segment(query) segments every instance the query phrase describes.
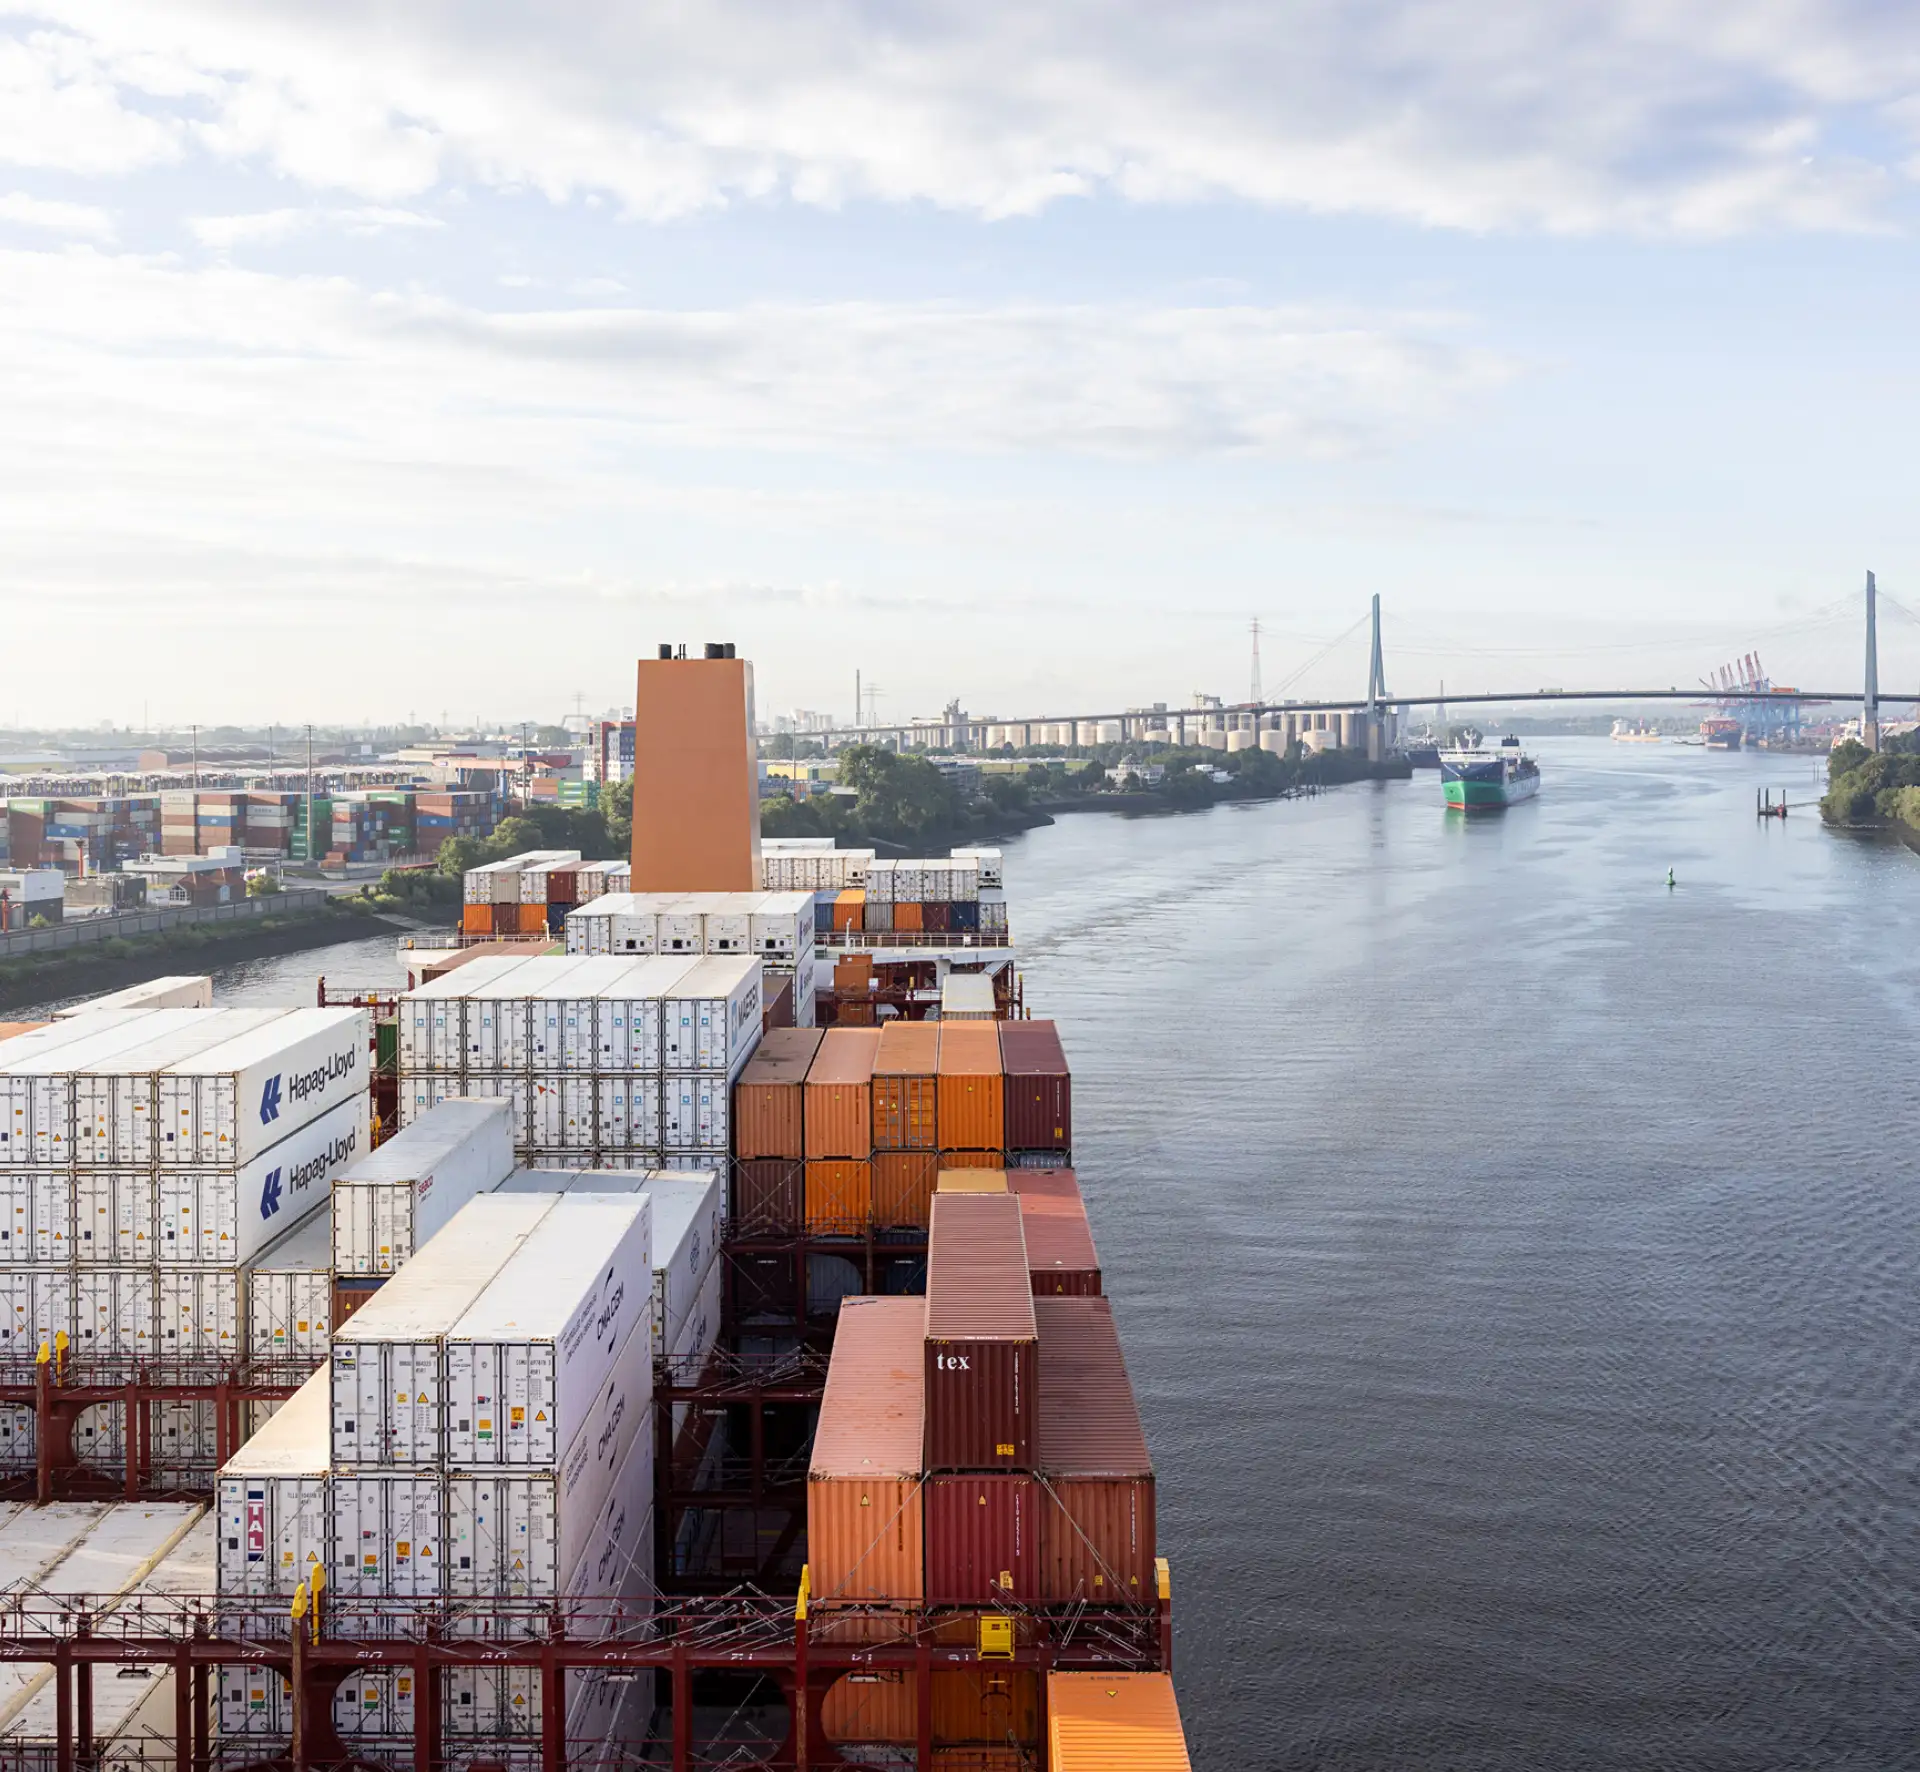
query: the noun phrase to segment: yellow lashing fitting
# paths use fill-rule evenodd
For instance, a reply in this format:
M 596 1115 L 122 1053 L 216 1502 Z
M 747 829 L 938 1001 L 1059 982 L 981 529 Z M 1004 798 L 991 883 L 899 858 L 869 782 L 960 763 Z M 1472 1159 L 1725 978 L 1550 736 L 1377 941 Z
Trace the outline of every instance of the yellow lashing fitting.
M 796 1621 L 803 1621 L 807 1618 L 810 1595 L 810 1565 L 803 1565 L 801 1573 L 795 1611 Z
M 978 1622 L 978 1653 L 982 1659 L 1013 1659 L 1015 1652 L 1014 1620 L 1011 1616 L 995 1614 L 982 1614 Z
M 1156 1557 L 1155 1564 L 1157 1595 L 1162 1600 L 1171 1600 L 1170 1564 L 1165 1557 Z

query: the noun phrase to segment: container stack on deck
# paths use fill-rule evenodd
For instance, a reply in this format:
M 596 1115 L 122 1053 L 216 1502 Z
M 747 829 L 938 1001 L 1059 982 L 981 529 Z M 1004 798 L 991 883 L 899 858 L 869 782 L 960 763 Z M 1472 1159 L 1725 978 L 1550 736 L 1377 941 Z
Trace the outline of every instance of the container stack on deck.
M 578 851 L 530 851 L 467 871 L 464 880 L 461 931 L 469 937 L 562 935 L 568 913 L 606 893 L 624 891 L 631 866 L 621 861 L 583 862 Z
M 196 1009 L 113 1010 L 63 1019 L 0 1047 L 0 1359 L 11 1382 L 31 1380 L 43 1349 L 61 1382 L 211 1384 L 230 1377 L 249 1359 L 250 1271 L 272 1259 L 309 1215 L 326 1207 L 332 1177 L 367 1149 L 366 1014 L 355 1010 Z M 67 1453 L 116 1477 L 132 1462 L 151 1484 L 205 1482 L 236 1425 L 219 1423 L 209 1401 L 143 1402 L 130 1462 L 125 1404 L 101 1401 L 58 1423 L 54 1463 L 65 1469 Z M 33 1468 L 38 1447 L 33 1409 L 14 1405 L 3 1436 L 13 1468 Z

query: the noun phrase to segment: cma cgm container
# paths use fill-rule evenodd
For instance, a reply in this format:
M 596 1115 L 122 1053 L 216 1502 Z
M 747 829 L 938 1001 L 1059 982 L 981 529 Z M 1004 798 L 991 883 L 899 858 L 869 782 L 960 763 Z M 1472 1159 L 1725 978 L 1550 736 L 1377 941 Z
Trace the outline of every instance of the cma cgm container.
M 315 1009 L 294 1011 L 261 1028 L 181 1062 L 159 1075 L 157 1096 L 160 1136 L 158 1157 L 162 1167 L 247 1165 L 294 1130 L 355 1095 L 366 1098 L 370 1021 L 364 1009 Z
M 327 1374 L 316 1371 L 219 1472 L 216 1496 L 216 1583 L 221 1597 L 246 1596 L 281 1601 L 265 1614 L 277 1625 L 285 1615 L 284 1604 L 308 1575 L 311 1565 L 326 1561 L 329 1448 Z
M 876 1151 L 933 1151 L 939 1148 L 937 1109 L 941 1023 L 894 1021 L 882 1030 L 873 1067 L 873 1146 Z
M 1102 1288 L 1102 1274 L 1085 1207 L 1072 1170 L 1014 1170 L 1007 1175 L 1020 1201 L 1033 1288 L 1036 1297 L 1100 1295 Z
M 1048 1765 L 1052 1772 L 1192 1772 L 1171 1676 L 1162 1672 L 1053 1672 L 1047 1674 Z
M 1018 1201 L 1009 1195 L 936 1194 L 932 1205 L 927 1278 L 926 1377 L 927 1411 L 926 1465 L 929 1470 L 1023 1470 L 1031 1468 L 1038 1357 L 1037 1330 Z
M 807 1077 L 805 1103 L 805 1147 L 809 1159 L 866 1159 L 872 1150 L 872 1076 L 882 1034 L 877 1029 L 833 1028 L 825 1032 Z
M 768 1031 L 734 1087 L 733 1110 L 734 1154 L 742 1159 L 777 1158 L 799 1159 L 805 1155 L 803 1111 L 806 1079 L 823 1037 L 819 1030 L 799 1028 L 778 1028 Z
M 506 1100 L 448 1099 L 349 1167 L 336 1181 L 332 1195 L 332 1263 L 338 1274 L 353 1276 L 379 1276 L 394 1273 L 471 1199 L 494 1188 L 514 1167 L 514 1116 Z
M 1049 1020 L 1017 1020 L 998 1024 L 1004 1076 L 1004 1103 L 1005 1145 L 1008 1150 L 1069 1152 L 1071 1148 L 1071 1079 L 1055 1023 Z
M 917 1298 L 857 1297 L 841 1305 L 810 1463 L 808 1490 L 808 1558 L 816 1601 L 824 1605 L 858 1601 L 909 1604 L 924 1596 L 922 1481 L 925 1387 L 925 1300 Z
M 1004 1078 L 997 1025 L 972 1021 L 943 1024 L 939 1049 L 938 1126 L 942 1150 L 999 1152 L 1005 1149 Z
M 1041 1510 L 1038 1526 L 1037 1595 L 1044 1600 L 1099 1604 L 1147 1602 L 1154 1596 L 1155 1480 L 1136 1402 L 1107 1298 L 1044 1298 L 1035 1301 L 1041 1356 L 1035 1467 L 1041 1480 Z
M 449 1463 L 467 1467 L 496 1464 L 553 1467 L 573 1442 L 623 1350 L 636 1347 L 640 1370 L 626 1377 L 637 1407 L 643 1387 L 650 1394 L 650 1341 L 631 1338 L 650 1321 L 651 1294 L 640 1278 L 652 1265 L 650 1201 L 642 1195 L 561 1197 L 449 1331 L 444 1341 L 446 1418 L 443 1453 Z
M 425 1248 L 335 1331 L 331 1352 L 332 1455 L 335 1466 L 398 1467 L 434 1464 L 441 1458 L 443 1342 L 447 1334 L 555 1203 L 552 1195 L 496 1194 L 473 1199 Z M 367 1499 L 366 1507 L 409 1510 L 416 1504 L 398 1495 L 387 1502 Z

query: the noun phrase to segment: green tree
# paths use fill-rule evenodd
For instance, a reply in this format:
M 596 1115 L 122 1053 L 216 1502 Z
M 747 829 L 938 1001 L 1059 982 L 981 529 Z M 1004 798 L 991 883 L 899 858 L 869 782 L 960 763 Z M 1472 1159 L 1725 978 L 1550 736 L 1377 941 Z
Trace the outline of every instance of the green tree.
M 457 878 L 491 858 L 483 840 L 470 837 L 450 837 L 443 842 L 436 856 L 435 868 L 440 874 Z

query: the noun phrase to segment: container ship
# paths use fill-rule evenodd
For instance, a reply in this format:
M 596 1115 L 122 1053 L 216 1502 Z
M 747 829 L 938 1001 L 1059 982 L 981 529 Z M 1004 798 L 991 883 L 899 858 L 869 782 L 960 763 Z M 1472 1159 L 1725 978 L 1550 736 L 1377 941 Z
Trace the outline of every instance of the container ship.
M 0 1630 L 21 1682 L 0 1731 L 0 1764 L 539 1769 L 848 1764 L 970 1772 L 1185 1772 L 1190 1764 L 1172 1676 L 1172 1574 L 1156 1540 L 1156 1480 L 1087 1208 L 1100 1182 L 1076 1168 L 1068 1039 L 1024 1001 L 1000 852 L 986 846 L 918 860 L 759 837 L 750 666 L 717 646 L 698 659 L 665 649 L 639 666 L 632 857 L 619 865 L 537 851 L 468 874 L 459 929 L 407 949 L 405 989 L 323 986 L 316 1007 L 223 1008 L 199 980 L 165 980 L 0 1039 L 0 1469 L 16 1505 L 0 1514 L 0 1567 L 16 1584 Z
M 1442 753 L 1440 763 L 1446 806 L 1464 810 L 1498 810 L 1535 796 L 1539 788 L 1539 768 L 1521 749 L 1516 737 L 1508 737 L 1492 749 L 1476 743 Z
M 1743 747 L 1744 729 L 1738 720 L 1722 717 L 1712 717 L 1702 721 L 1699 730 L 1702 741 L 1708 750 L 1737 751 Z
M 1661 743 L 1663 736 L 1659 730 L 1646 722 L 1615 719 L 1610 734 L 1611 741 L 1627 743 Z

